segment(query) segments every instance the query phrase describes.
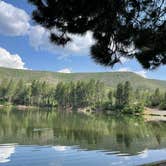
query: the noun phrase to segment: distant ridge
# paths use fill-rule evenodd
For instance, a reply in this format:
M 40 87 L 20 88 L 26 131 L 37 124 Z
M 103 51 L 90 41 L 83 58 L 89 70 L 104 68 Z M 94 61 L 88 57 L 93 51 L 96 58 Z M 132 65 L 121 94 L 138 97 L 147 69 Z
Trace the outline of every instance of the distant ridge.
M 108 86 L 115 88 L 117 84 L 121 82 L 130 81 L 132 84 L 133 88 L 149 89 L 152 90 L 158 88 L 162 90 L 166 90 L 166 81 L 161 80 L 149 79 L 140 76 L 140 75 L 130 72 L 112 72 L 84 73 L 60 73 L 56 72 L 40 71 L 25 70 L 17 69 L 12 69 L 0 67 L 0 81 L 3 79 L 10 79 L 17 80 L 22 79 L 25 81 L 29 82 L 33 80 L 37 80 L 46 81 L 52 84 L 56 84 L 56 83 L 61 81 L 68 82 L 72 81 L 85 80 L 85 81 L 91 79 L 99 80 L 103 82 Z

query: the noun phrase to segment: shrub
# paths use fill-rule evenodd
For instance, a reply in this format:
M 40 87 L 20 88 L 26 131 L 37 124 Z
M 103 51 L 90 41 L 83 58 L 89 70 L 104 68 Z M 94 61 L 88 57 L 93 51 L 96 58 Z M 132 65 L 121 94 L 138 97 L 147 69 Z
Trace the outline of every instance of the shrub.
M 159 107 L 159 109 L 164 110 L 166 110 L 166 103 L 162 102 Z
M 122 113 L 131 114 L 139 114 L 143 113 L 144 109 L 144 105 L 141 103 L 136 103 L 131 105 L 127 105 L 122 109 Z

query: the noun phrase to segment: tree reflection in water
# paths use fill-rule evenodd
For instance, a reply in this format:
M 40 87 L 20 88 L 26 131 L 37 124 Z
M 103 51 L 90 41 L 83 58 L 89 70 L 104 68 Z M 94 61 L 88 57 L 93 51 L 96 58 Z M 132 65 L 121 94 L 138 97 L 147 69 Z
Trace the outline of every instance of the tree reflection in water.
M 146 149 L 160 149 L 166 147 L 166 131 L 165 133 L 166 123 L 164 122 L 144 122 L 143 118 L 131 117 L 109 117 L 97 116 L 99 117 L 92 116 L 88 117 L 84 115 L 67 113 L 61 113 L 54 111 L 48 111 L 43 110 L 37 111 L 19 111 L 14 110 L 10 111 L 0 111 L 0 144 L 9 143 L 15 142 L 22 145 L 57 145 L 66 146 L 79 145 L 81 149 L 94 150 L 117 151 L 131 155 L 137 154 L 142 151 Z

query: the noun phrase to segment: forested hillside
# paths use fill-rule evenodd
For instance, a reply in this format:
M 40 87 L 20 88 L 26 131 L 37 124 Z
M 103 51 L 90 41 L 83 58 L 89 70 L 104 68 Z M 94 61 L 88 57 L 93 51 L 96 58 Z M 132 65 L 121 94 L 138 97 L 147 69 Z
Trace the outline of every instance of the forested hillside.
M 4 79 L 10 79 L 17 80 L 22 79 L 25 81 L 29 82 L 33 80 L 37 80 L 46 81 L 52 84 L 56 84 L 61 81 L 67 82 L 74 81 L 82 80 L 82 81 L 94 79 L 94 80 L 98 80 L 104 83 L 105 83 L 106 86 L 110 86 L 114 88 L 116 87 L 118 83 L 123 83 L 126 81 L 130 81 L 133 87 L 134 88 L 149 89 L 153 89 L 151 90 L 158 88 L 161 90 L 166 90 L 166 81 L 147 79 L 142 77 L 134 73 L 130 72 L 113 72 L 93 73 L 73 73 L 69 74 L 53 72 L 41 71 L 21 70 L 16 69 L 0 68 L 0 82 Z

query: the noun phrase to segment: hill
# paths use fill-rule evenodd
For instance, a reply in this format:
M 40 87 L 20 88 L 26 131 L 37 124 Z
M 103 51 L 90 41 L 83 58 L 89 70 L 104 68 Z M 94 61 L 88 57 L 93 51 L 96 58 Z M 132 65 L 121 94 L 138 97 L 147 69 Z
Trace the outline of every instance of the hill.
M 66 82 L 82 80 L 87 80 L 92 79 L 99 80 L 103 82 L 108 86 L 110 86 L 114 88 L 120 82 L 130 81 L 132 84 L 134 88 L 148 89 L 152 90 L 156 88 L 160 88 L 162 90 L 166 90 L 166 81 L 150 79 L 148 79 L 141 77 L 141 76 L 131 72 L 110 72 L 90 73 L 69 73 L 71 74 L 63 73 L 52 72 L 42 71 L 22 70 L 16 69 L 12 69 L 4 68 L 0 67 L 0 80 L 5 79 L 12 79 L 17 80 L 22 79 L 25 81 L 29 82 L 33 80 L 37 80 L 46 81 L 52 84 L 56 84 L 58 82 L 62 81 Z

